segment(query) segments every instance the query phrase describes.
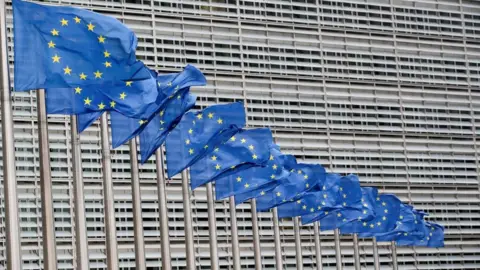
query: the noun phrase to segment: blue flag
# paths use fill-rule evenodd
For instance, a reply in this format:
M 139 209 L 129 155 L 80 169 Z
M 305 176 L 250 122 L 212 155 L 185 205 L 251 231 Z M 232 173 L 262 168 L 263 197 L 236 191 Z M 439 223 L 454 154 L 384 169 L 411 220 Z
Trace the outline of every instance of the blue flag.
M 414 231 L 416 227 L 417 220 L 417 215 L 414 214 L 413 207 L 405 204 L 400 204 L 400 215 L 395 227 L 392 231 L 386 232 L 381 234 L 377 234 L 376 237 L 377 241 L 391 241 L 395 240 L 398 236 Z
M 229 175 L 256 166 L 265 166 L 270 156 L 270 147 L 273 143 L 273 139 L 272 134 L 269 128 L 258 128 L 260 129 L 241 130 L 223 143 L 216 145 L 212 145 L 214 151 L 202 158 L 196 161 L 190 168 L 190 172 L 191 186 L 192 190 L 209 182 L 214 181 L 218 178 Z M 245 189 L 251 188 L 248 182 L 244 184 Z
M 156 99 L 157 93 L 154 80 L 150 80 L 151 74 L 142 63 L 135 59 L 137 40 L 134 33 L 117 20 L 111 17 L 81 9 L 69 7 L 46 6 L 18 0 L 13 0 L 14 29 L 15 91 L 56 88 L 60 91 L 84 92 L 84 105 L 94 107 L 105 106 L 109 105 L 103 97 L 85 95 L 94 89 L 99 91 L 111 101 L 129 99 L 142 100 L 142 105 Z M 145 80 L 149 87 L 143 86 L 138 89 L 132 82 Z
M 311 164 L 295 164 L 290 170 L 290 174 L 282 183 L 271 190 L 260 195 L 257 199 L 257 211 L 267 211 L 272 208 L 287 202 L 296 200 L 302 196 L 308 191 L 324 184 L 326 177 L 325 169 L 321 165 Z
M 216 179 L 215 185 L 216 199 L 219 200 L 232 196 L 236 196 L 235 201 L 239 204 L 237 196 L 242 196 L 242 202 L 254 197 L 256 193 L 260 193 L 263 188 L 270 183 L 279 181 L 290 174 L 284 169 L 282 161 L 279 157 L 281 153 L 277 145 L 272 145 L 270 148 L 270 156 L 266 166 L 255 166 L 248 169 L 237 171 L 227 176 Z
M 278 217 L 283 218 L 307 215 L 327 209 L 341 208 L 360 202 L 362 197 L 360 184 L 356 175 L 350 175 L 343 177 L 338 176 L 340 175 L 328 173 L 325 182 L 321 190 L 314 190 L 306 193 L 294 202 L 288 202 L 279 206 L 278 207 Z
M 424 213 L 416 211 L 417 210 L 413 209 L 414 219 L 413 225 L 414 229 L 406 232 L 400 233 L 395 235 L 394 239 L 399 246 L 425 246 L 428 244 L 428 240 L 429 232 L 424 219 Z
M 154 118 L 146 124 L 146 128 L 142 130 L 139 135 L 140 139 L 141 164 L 145 163 L 149 158 L 164 142 L 168 134 L 180 120 L 185 113 L 195 105 L 196 97 L 186 92 L 178 94 L 181 98 L 174 98 L 173 101 L 168 103 L 164 110 L 156 114 Z
M 158 92 L 157 99 L 146 107 L 143 114 L 135 118 L 128 117 L 124 114 L 114 113 L 111 114 L 112 140 L 112 145 L 114 149 L 141 133 L 146 126 L 145 124 L 151 122 L 156 115 L 165 109 L 168 104 L 172 102 L 174 98 L 179 98 L 183 92 L 188 92 L 191 86 L 202 86 L 206 84 L 206 80 L 203 74 L 195 67 L 191 65 L 187 65 L 182 72 L 173 74 L 159 75 L 156 77 Z
M 177 125 L 168 135 L 166 141 L 167 167 L 168 177 L 172 177 L 193 164 L 200 159 L 214 151 L 213 147 L 231 137 L 241 128 L 245 125 L 245 112 L 243 103 L 236 102 L 228 104 L 211 106 L 201 111 L 186 113 Z
M 376 202 L 375 206 L 375 210 L 376 214 L 375 218 L 369 221 L 361 220 L 354 221 L 350 223 L 344 225 L 340 228 L 341 234 L 355 233 L 359 233 L 359 237 L 369 237 L 374 236 L 377 234 L 384 233 L 393 230 L 399 218 L 400 214 L 400 207 L 401 203 L 399 199 L 395 196 L 390 194 L 382 194 Z
M 428 240 L 427 246 L 429 247 L 433 247 L 437 248 L 440 247 L 444 247 L 444 228 L 442 225 L 434 223 L 426 222 L 426 226 L 428 231 L 428 235 L 426 238 L 427 242 Z
M 79 133 L 83 132 L 83 131 L 96 121 L 103 113 L 104 112 L 96 112 L 92 113 L 82 114 L 77 115 L 77 129 Z

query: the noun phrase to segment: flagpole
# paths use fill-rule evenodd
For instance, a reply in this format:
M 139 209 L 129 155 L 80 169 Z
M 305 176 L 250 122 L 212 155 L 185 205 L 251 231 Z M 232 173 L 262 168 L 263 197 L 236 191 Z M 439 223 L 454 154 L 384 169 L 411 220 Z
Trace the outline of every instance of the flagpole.
M 341 253 L 340 242 L 339 230 L 338 228 L 334 230 L 335 251 L 336 259 L 336 268 L 337 270 L 341 270 L 343 269 L 342 262 L 342 257 Z
M 275 252 L 276 266 L 276 270 L 282 270 L 283 268 L 282 252 L 281 248 L 280 235 L 279 223 L 278 214 L 278 210 L 275 206 L 273 209 L 273 220 L 274 238 Z
M 317 270 L 322 270 L 323 268 L 322 257 L 321 250 L 320 231 L 319 226 L 320 228 L 320 222 L 318 221 L 317 220 L 314 224 L 314 234 L 315 246 L 316 264 Z
M 230 206 L 231 231 L 232 235 L 232 249 L 233 265 L 233 269 L 235 270 L 239 270 L 241 269 L 240 264 L 240 252 L 239 248 L 238 229 L 237 225 L 236 214 L 235 201 L 234 196 L 230 196 L 229 202 Z
M 259 231 L 258 218 L 258 214 L 256 210 L 256 199 L 252 197 L 251 202 L 251 210 L 252 226 L 253 242 L 254 248 L 254 252 L 255 270 L 261 270 L 262 268 L 261 254 L 260 239 Z
M 380 270 L 379 257 L 377 242 L 375 237 L 373 237 L 372 240 L 373 251 L 374 261 L 374 269 L 376 270 Z
M 161 238 L 161 240 L 162 270 L 171 270 L 171 261 L 170 244 L 169 235 L 168 216 L 168 212 L 166 196 L 166 192 L 164 172 L 163 161 L 164 160 L 162 146 L 156 150 L 155 154 L 156 158 L 157 183 L 158 193 L 159 207 Z
M 40 180 L 41 196 L 42 218 L 42 230 L 43 254 L 44 270 L 57 270 L 57 265 L 54 221 L 53 206 L 52 184 L 50 162 L 50 150 L 48 138 L 48 123 L 46 111 L 45 96 L 45 89 L 39 89 L 36 91 L 37 101 L 37 108 L 38 120 L 37 118 L 40 159 Z
M 1 83 L 0 87 L 1 103 L 2 131 L 3 169 L 4 194 L 5 202 L 5 223 L 6 243 L 8 243 L 8 247 L 6 250 L 6 255 L 7 269 L 14 270 L 19 270 L 22 268 L 20 235 L 19 230 L 19 217 L 18 198 L 17 194 L 14 144 L 13 123 L 10 87 L 8 58 L 7 51 L 6 18 L 6 11 L 5 0 L 0 0 L 0 48 L 1 46 L 0 60 L 1 70 L 0 68 Z
M 303 270 L 303 260 L 301 243 L 300 228 L 299 221 L 299 217 L 295 217 L 293 218 L 294 224 L 295 246 L 296 250 L 296 269 L 299 270 Z
M 77 115 L 71 115 L 70 118 L 71 138 L 72 154 L 72 161 L 74 196 L 75 226 L 76 261 L 76 269 L 81 270 L 89 270 L 88 241 L 86 225 L 85 203 L 84 198 L 84 185 L 82 171 L 80 139 L 77 128 Z
M 114 201 L 112 176 L 111 159 L 107 113 L 107 111 L 101 115 L 100 122 L 101 143 L 102 153 L 103 190 L 104 196 L 104 215 L 105 223 L 106 245 L 107 256 L 106 261 L 108 270 L 118 270 L 118 256 L 116 234 L 116 225 Z
M 353 234 L 353 238 L 354 252 L 354 260 L 355 270 L 360 270 L 360 260 L 359 247 L 358 238 L 358 234 L 354 233 L 356 234 Z
M 391 241 L 392 256 L 392 260 L 393 270 L 398 270 L 397 252 L 396 249 L 396 243 L 395 241 Z
M 182 184 L 183 206 L 184 215 L 185 229 L 186 259 L 186 270 L 196 270 L 195 263 L 195 256 L 193 234 L 192 213 L 191 206 L 190 193 L 187 170 L 183 170 L 181 176 L 182 174 Z
M 135 254 L 136 270 L 146 270 L 145 257 L 145 247 L 144 240 L 143 221 L 142 217 L 141 194 L 138 163 L 136 136 L 129 141 L 130 155 L 131 174 L 132 194 L 132 201 L 134 228 L 134 238 Z
M 213 187 L 210 181 L 207 185 L 207 194 L 208 216 L 209 231 L 210 249 L 210 258 L 211 264 L 210 266 L 212 270 L 219 270 L 218 252 L 217 237 L 216 222 L 215 205 L 213 195 Z

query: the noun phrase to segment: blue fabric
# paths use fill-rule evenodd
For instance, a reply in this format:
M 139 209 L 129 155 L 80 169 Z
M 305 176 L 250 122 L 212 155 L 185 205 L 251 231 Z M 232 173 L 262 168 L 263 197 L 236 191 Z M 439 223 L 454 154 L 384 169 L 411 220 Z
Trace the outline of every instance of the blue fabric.
M 232 175 L 254 166 L 265 166 L 269 159 L 270 155 L 270 147 L 273 143 L 273 139 L 272 134 L 269 128 L 258 128 L 260 129 L 241 130 L 226 141 L 218 145 L 212 145 L 214 151 L 202 158 L 196 161 L 190 168 L 190 177 L 192 190 L 207 183 L 228 175 Z M 245 182 L 243 188 L 250 188 L 251 183 Z
M 187 65 L 182 72 L 178 73 L 159 75 L 156 77 L 158 92 L 157 99 L 146 107 L 143 114 L 135 118 L 131 118 L 119 113 L 111 113 L 112 139 L 112 144 L 113 148 L 116 148 L 142 132 L 146 126 L 145 123 L 151 122 L 156 115 L 165 109 L 165 108 L 174 98 L 179 96 L 184 92 L 189 91 L 190 87 L 195 86 L 202 86 L 206 84 L 206 80 L 203 74 L 195 67 L 191 65 Z
M 320 165 L 314 164 L 300 164 L 294 164 L 290 169 L 290 175 L 283 180 L 281 184 L 257 197 L 257 211 L 267 211 L 272 208 L 290 201 L 295 201 L 309 191 L 316 188 L 321 187 L 324 185 L 326 177 L 325 169 Z
M 400 215 L 395 227 L 392 231 L 386 232 L 382 234 L 377 234 L 376 237 L 377 241 L 392 241 L 396 239 L 398 235 L 401 235 L 405 233 L 411 232 L 415 230 L 417 221 L 416 216 L 413 211 L 413 207 L 409 205 L 401 204 L 400 207 Z
M 308 215 L 314 213 L 319 212 L 325 209 L 329 209 L 345 207 L 359 202 L 361 199 L 362 195 L 360 184 L 357 175 L 349 175 L 341 178 L 338 174 L 327 174 L 326 180 L 321 190 L 316 190 L 305 193 L 302 197 L 298 198 L 296 202 L 288 202 L 279 206 L 278 207 L 278 217 L 283 218 Z
M 83 131 L 96 121 L 101 115 L 104 112 L 92 112 L 94 113 L 81 114 L 77 115 L 77 128 L 79 133 L 83 132 Z
M 179 95 L 182 98 L 174 98 L 173 101 L 168 103 L 165 108 L 159 113 L 155 114 L 155 116 L 151 121 L 147 123 L 145 128 L 139 133 L 140 141 L 141 164 L 145 163 L 150 157 L 164 142 L 168 134 L 180 120 L 183 115 L 195 105 L 196 97 L 186 92 Z
M 414 208 L 413 212 L 414 214 L 414 229 L 407 232 L 400 233 L 396 234 L 394 238 L 398 246 L 426 246 L 428 243 L 429 231 L 426 223 L 423 218 L 425 214 L 417 212 Z
M 43 88 L 50 92 L 50 98 L 55 98 L 50 91 L 67 93 L 66 97 L 58 96 L 57 101 L 68 102 L 73 105 L 69 107 L 61 105 L 57 107 L 47 106 L 49 113 L 61 113 L 65 114 L 82 113 L 86 110 L 95 111 L 104 106 L 108 108 L 110 101 L 115 101 L 117 110 L 122 111 L 126 110 L 131 115 L 137 114 L 143 105 L 153 101 L 157 96 L 155 81 L 150 72 L 143 64 L 135 59 L 135 52 L 137 40 L 133 32 L 117 20 L 110 17 L 81 9 L 69 7 L 46 6 L 18 0 L 13 0 L 14 24 L 14 56 L 15 64 L 14 68 L 15 90 L 20 91 L 32 90 Z M 131 85 L 127 86 L 126 83 L 131 81 Z
M 213 151 L 215 146 L 229 138 L 245 125 L 245 112 L 243 103 L 238 102 L 222 105 L 216 105 L 208 107 L 201 111 L 186 113 L 177 125 L 168 135 L 166 141 L 167 169 L 168 177 L 170 178 L 179 173 Z
M 260 194 L 263 189 L 268 185 L 275 182 L 278 183 L 279 180 L 289 175 L 289 172 L 284 169 L 282 161 L 279 157 L 281 153 L 277 145 L 272 145 L 270 148 L 270 156 L 266 166 L 255 166 L 246 170 L 238 171 L 225 177 L 218 178 L 215 183 L 216 200 L 220 200 L 231 196 L 235 196 L 235 201 L 237 204 L 254 197 L 257 193 Z M 244 186 L 248 183 L 247 187 Z
M 427 237 L 426 239 L 428 242 L 427 246 L 430 247 L 438 248 L 440 247 L 444 247 L 444 228 L 442 225 L 434 223 L 426 222 L 426 226 L 429 232 Z

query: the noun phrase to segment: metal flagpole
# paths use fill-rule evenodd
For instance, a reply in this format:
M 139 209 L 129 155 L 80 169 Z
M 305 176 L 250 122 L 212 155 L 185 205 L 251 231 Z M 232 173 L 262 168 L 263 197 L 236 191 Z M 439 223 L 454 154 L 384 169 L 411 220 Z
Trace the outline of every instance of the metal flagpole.
M 395 241 L 391 241 L 392 256 L 392 260 L 393 270 L 398 270 L 397 251 L 396 253 L 396 243 Z
M 234 196 L 230 196 L 229 202 L 230 206 L 231 231 L 232 235 L 232 249 L 233 265 L 233 269 L 236 270 L 240 270 L 240 252 L 239 248 L 238 229 L 237 225 L 236 214 L 235 201 Z
M 116 224 L 114 203 L 113 186 L 112 176 L 111 159 L 109 136 L 107 117 L 107 111 L 101 115 L 100 122 L 102 157 L 103 183 L 104 203 L 105 235 L 106 233 L 107 269 L 112 270 L 118 270 L 118 256 L 116 234 Z
M 335 229 L 334 232 L 335 247 L 336 263 L 336 268 L 337 270 L 341 270 L 343 269 L 342 262 L 342 257 L 341 253 L 340 242 L 339 229 Z
M 1 50 L 0 57 L 0 69 L 1 83 L 0 88 L 1 102 L 2 132 L 3 164 L 3 177 L 4 187 L 5 209 L 6 243 L 8 243 L 8 248 L 6 248 L 7 258 L 6 256 L 7 269 L 14 270 L 21 270 L 21 246 L 19 229 L 18 202 L 16 180 L 14 145 L 13 122 L 11 104 L 11 99 L 7 50 L 6 19 L 6 11 L 5 0 L 0 0 L 0 46 Z
M 132 194 L 132 201 L 134 228 L 134 238 L 135 254 L 136 270 L 146 270 L 145 257 L 145 247 L 144 242 L 143 221 L 142 216 L 141 195 L 139 174 L 137 149 L 136 136 L 129 141 L 130 155 L 131 172 Z
M 299 217 L 295 217 L 293 218 L 294 224 L 295 246 L 296 250 L 296 269 L 301 270 L 303 270 L 303 260 L 300 233 Z
M 84 187 L 82 171 L 80 140 L 77 128 L 77 116 L 72 114 L 70 118 L 71 132 L 72 158 L 73 170 L 74 203 L 75 219 L 75 233 L 76 255 L 76 269 L 81 270 L 88 270 L 89 268 L 88 248 L 87 237 L 86 220 L 84 196 Z
M 261 270 L 262 268 L 261 255 L 260 238 L 259 231 L 258 218 L 258 214 L 256 210 L 256 199 L 252 197 L 251 202 L 251 207 L 252 229 L 254 249 L 255 270 Z
M 317 270 L 322 270 L 323 268 L 322 258 L 321 251 L 320 232 L 320 228 L 319 230 L 320 225 L 319 221 L 316 221 L 314 224 L 314 234 L 315 248 L 316 262 Z
M 274 207 L 273 210 L 273 219 L 274 239 L 275 250 L 276 268 L 278 270 L 282 270 L 283 268 L 282 252 L 281 248 L 280 235 L 279 222 L 278 215 L 278 211 L 276 207 Z
M 40 161 L 40 179 L 41 195 L 42 217 L 42 230 L 43 254 L 44 270 L 56 270 L 57 266 L 55 234 L 53 207 L 52 184 L 50 162 L 50 150 L 48 138 L 48 125 L 45 100 L 45 89 L 38 89 L 36 92 L 37 98 L 38 130 Z
M 160 221 L 161 239 L 162 270 L 171 270 L 171 261 L 170 244 L 169 237 L 168 214 L 165 181 L 163 163 L 163 153 L 162 146 L 155 151 L 156 159 L 157 183 L 158 192 L 159 208 Z
M 379 257 L 377 242 L 375 237 L 373 237 L 372 240 L 373 251 L 374 259 L 374 269 L 376 270 L 380 270 Z
M 186 257 L 186 261 L 187 265 L 186 270 L 195 270 L 195 258 L 193 236 L 193 229 L 191 208 L 190 193 L 189 185 L 188 180 L 188 175 L 186 170 L 183 170 L 181 176 L 182 174 L 182 184 L 183 206 L 184 213 L 185 231 Z
M 354 252 L 354 260 L 355 270 L 360 270 L 360 258 L 359 249 L 358 236 L 357 234 L 353 234 L 353 238 Z
M 207 185 L 207 193 L 208 215 L 209 232 L 210 248 L 210 252 L 211 270 L 219 270 L 218 251 L 217 239 L 216 220 L 215 207 L 213 195 L 213 189 L 212 184 L 210 181 Z

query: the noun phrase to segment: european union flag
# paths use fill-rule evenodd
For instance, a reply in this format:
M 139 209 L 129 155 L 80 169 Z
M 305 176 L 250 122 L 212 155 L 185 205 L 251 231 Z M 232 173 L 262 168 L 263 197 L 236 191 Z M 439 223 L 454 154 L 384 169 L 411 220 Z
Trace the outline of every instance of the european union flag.
M 183 92 L 187 92 L 193 86 L 202 86 L 206 84 L 206 80 L 203 74 L 195 67 L 191 65 L 187 65 L 182 72 L 157 76 L 156 78 L 158 91 L 157 99 L 146 107 L 143 114 L 133 118 L 128 117 L 124 114 L 114 113 L 111 114 L 112 140 L 112 144 L 113 148 L 116 148 L 137 135 L 147 126 L 144 124 L 151 122 L 156 115 L 162 111 L 164 111 L 166 106 L 173 101 L 174 97 L 179 99 Z
M 260 195 L 257 199 L 257 211 L 267 211 L 272 208 L 289 201 L 296 200 L 310 190 L 318 186 L 323 186 L 326 176 L 325 170 L 321 165 L 313 164 L 295 164 L 290 170 L 290 174 L 282 183 L 271 190 Z
M 442 225 L 434 223 L 426 222 L 426 226 L 428 231 L 428 235 L 426 238 L 427 242 L 428 240 L 427 247 L 433 247 L 437 248 L 440 247 L 444 247 L 444 228 Z
M 188 92 L 183 92 L 182 94 L 176 94 L 182 98 L 174 98 L 173 101 L 168 103 L 164 110 L 156 114 L 154 118 L 146 124 L 146 127 L 139 133 L 140 141 L 141 164 L 145 163 L 149 158 L 164 142 L 168 134 L 175 126 L 179 122 L 183 115 L 195 105 L 196 97 Z
M 20 91 L 39 89 L 58 88 L 87 88 L 102 85 L 101 91 L 112 100 L 111 94 L 115 96 L 123 93 L 109 88 L 116 89 L 119 84 L 128 82 L 134 77 L 139 80 L 148 79 L 150 75 L 145 72 L 141 72 L 145 77 L 136 75 L 145 68 L 142 63 L 136 61 L 135 54 L 137 40 L 134 33 L 120 22 L 114 18 L 81 9 L 69 7 L 46 6 L 18 0 L 13 0 L 14 30 L 15 90 Z M 157 94 L 156 89 L 148 89 L 154 92 L 144 92 L 143 96 L 148 100 L 154 100 Z
M 242 103 L 237 102 L 228 104 L 211 106 L 201 111 L 186 113 L 174 129 L 168 135 L 166 141 L 167 165 L 167 173 L 170 178 L 179 173 L 200 159 L 214 151 L 214 146 L 233 136 L 241 128 L 245 125 L 245 111 Z
M 278 207 L 278 214 L 279 218 L 283 218 L 307 215 L 327 209 L 342 208 L 356 203 L 360 201 L 362 196 L 360 184 L 356 175 L 350 175 L 342 177 L 336 174 L 329 173 L 321 190 L 314 190 L 306 193 L 294 202 L 288 202 L 279 206 Z
M 413 230 L 412 230 L 394 235 L 396 236 L 394 238 L 398 246 L 425 246 L 428 244 L 428 240 L 429 232 L 426 226 L 426 223 L 423 218 L 424 217 L 424 213 L 416 211 L 417 210 L 413 209 L 414 219 Z
M 342 234 L 355 233 L 359 233 L 359 236 L 364 237 L 369 237 L 374 236 L 377 234 L 384 233 L 390 231 L 394 229 L 400 215 L 400 207 L 401 203 L 399 199 L 395 196 L 390 194 L 383 194 L 378 197 L 379 200 L 376 201 L 375 208 L 376 215 L 374 219 L 367 221 L 358 220 L 344 225 L 340 228 Z
M 83 132 L 83 131 L 96 121 L 104 112 L 95 112 L 91 113 L 81 114 L 77 115 L 77 129 L 79 133 Z
M 273 139 L 272 134 L 269 128 L 258 128 L 260 129 L 241 130 L 230 138 L 226 142 L 216 145 L 212 145 L 215 150 L 208 155 L 196 161 L 190 168 L 191 186 L 192 190 L 202 185 L 215 180 L 220 177 L 238 172 L 256 166 L 265 166 L 270 156 L 270 147 L 273 143 Z M 245 182 L 244 186 L 246 189 L 250 188 L 250 184 Z
M 414 214 L 412 206 L 404 204 L 400 204 L 400 215 L 396 224 L 395 228 L 391 231 L 384 233 L 376 235 L 377 241 L 391 241 L 395 240 L 398 236 L 414 231 L 418 222 L 417 220 L 417 216 Z
M 277 145 L 272 145 L 270 148 L 270 156 L 266 166 L 255 166 L 251 168 L 235 172 L 225 177 L 218 178 L 215 185 L 216 199 L 219 200 L 232 196 L 236 196 L 235 200 L 237 204 L 254 197 L 258 193 L 259 195 L 265 187 L 271 183 L 275 182 L 278 184 L 279 180 L 284 178 L 289 175 L 288 171 L 283 168 L 283 161 L 280 157 L 281 153 Z M 243 200 L 239 203 L 237 196 L 241 196 Z

